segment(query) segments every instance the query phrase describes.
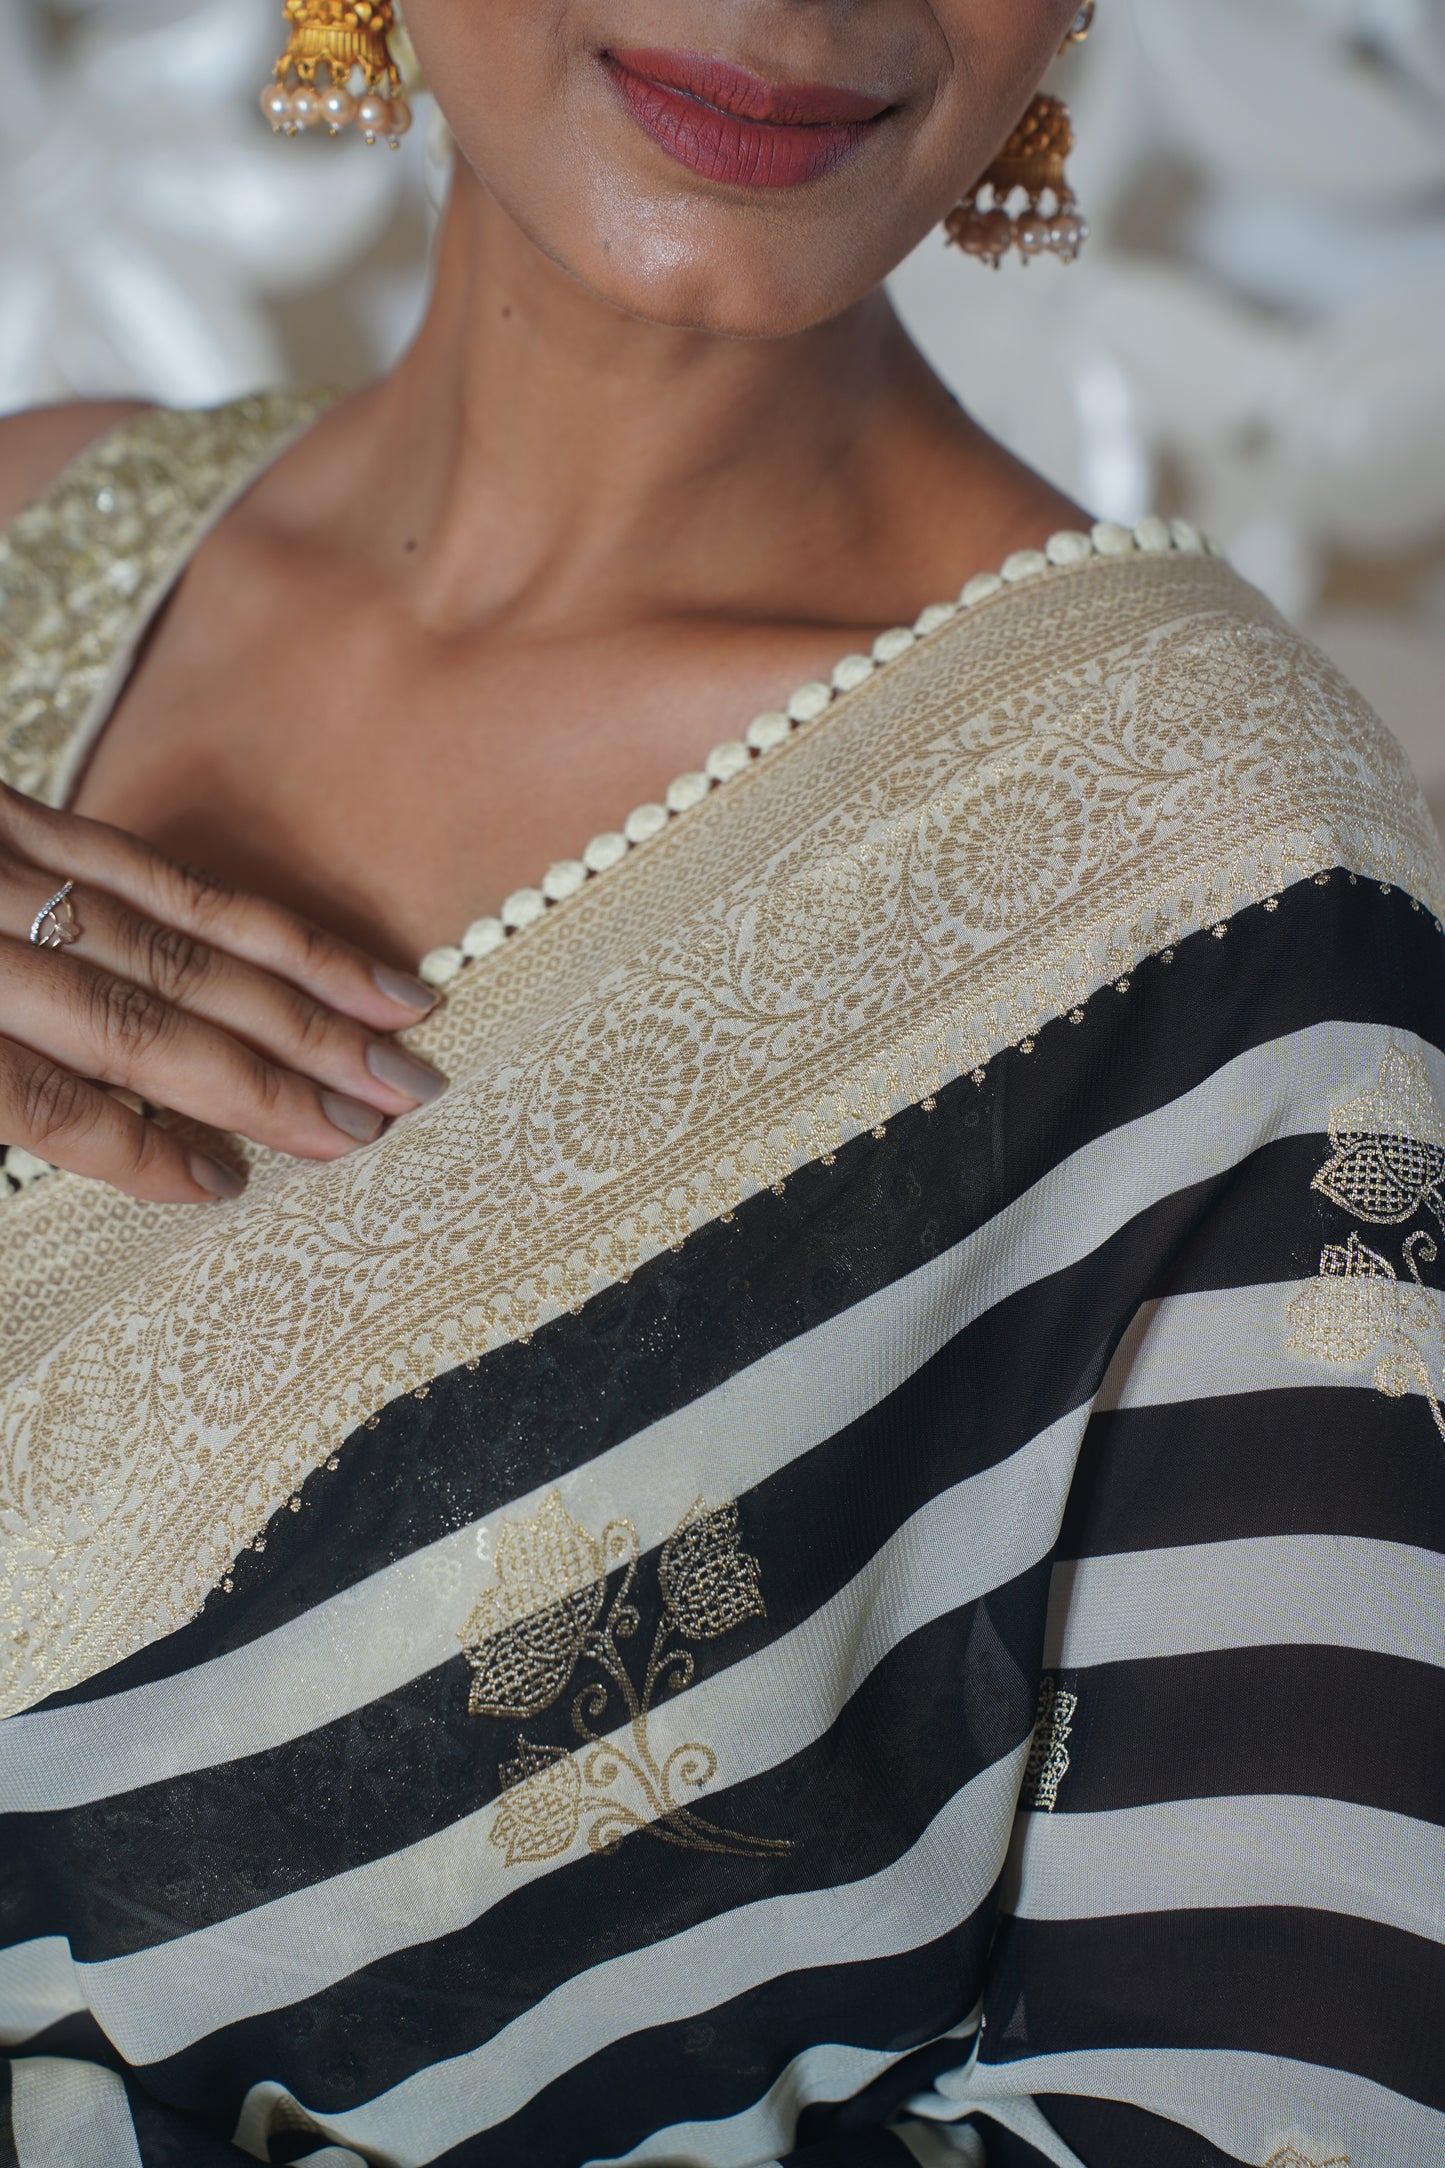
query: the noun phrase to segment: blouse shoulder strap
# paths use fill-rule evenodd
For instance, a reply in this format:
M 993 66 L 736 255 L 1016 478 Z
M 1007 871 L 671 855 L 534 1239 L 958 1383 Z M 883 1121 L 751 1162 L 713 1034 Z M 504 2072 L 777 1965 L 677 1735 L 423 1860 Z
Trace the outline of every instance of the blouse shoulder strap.
M 208 411 L 151 410 L 123 423 L 74 460 L 0 537 L 0 780 L 52 806 L 64 803 L 73 777 L 117 696 L 142 634 L 202 538 L 263 468 L 324 409 L 330 393 L 263 393 Z

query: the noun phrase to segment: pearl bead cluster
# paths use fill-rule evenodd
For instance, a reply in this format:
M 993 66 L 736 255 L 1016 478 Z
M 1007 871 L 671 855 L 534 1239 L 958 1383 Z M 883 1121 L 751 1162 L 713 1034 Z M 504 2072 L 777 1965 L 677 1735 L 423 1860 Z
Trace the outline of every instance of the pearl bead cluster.
M 343 83 L 333 82 L 324 88 L 302 82 L 293 87 L 272 80 L 262 91 L 260 105 L 274 132 L 292 135 L 323 125 L 334 136 L 354 124 L 369 145 L 385 139 L 395 151 L 412 125 L 412 110 L 404 97 L 389 98 L 371 89 L 357 96 Z
M 577 859 L 562 860 L 548 868 L 538 886 L 517 890 L 503 902 L 499 915 L 478 918 L 455 945 L 435 948 L 419 964 L 421 978 L 437 990 L 452 984 L 469 964 L 496 951 L 513 935 L 537 923 L 551 907 L 576 894 L 588 882 L 618 866 L 631 850 L 649 843 L 677 819 L 788 739 L 795 727 L 817 721 L 838 697 L 852 692 L 958 617 L 1006 589 L 1091 562 L 1172 552 L 1220 554 L 1189 522 L 1150 516 L 1131 528 L 1110 522 L 1097 523 L 1089 533 L 1066 531 L 1053 535 L 1043 549 L 1015 552 L 998 572 L 979 575 L 965 585 L 957 601 L 936 603 L 924 609 L 913 625 L 883 631 L 868 651 L 843 656 L 827 681 L 811 681 L 798 688 L 783 708 L 757 715 L 742 736 L 715 747 L 701 769 L 676 778 L 661 802 L 642 805 L 631 813 L 620 830 L 595 836 Z
M 1089 237 L 1089 224 L 1072 201 L 1061 201 L 1051 216 L 1037 203 L 1031 203 L 1015 216 L 999 203 L 985 209 L 965 205 L 949 215 L 947 225 L 949 237 L 963 252 L 998 270 L 1013 247 L 1025 263 L 1048 253 L 1069 264 L 1078 259 Z

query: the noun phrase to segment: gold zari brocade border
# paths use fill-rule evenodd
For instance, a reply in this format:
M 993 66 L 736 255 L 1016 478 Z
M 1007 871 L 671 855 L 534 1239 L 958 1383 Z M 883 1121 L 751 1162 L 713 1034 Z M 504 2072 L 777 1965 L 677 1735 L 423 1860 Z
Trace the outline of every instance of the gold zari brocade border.
M 0 779 L 49 805 L 60 805 L 130 662 L 133 646 L 200 539 L 271 458 L 324 409 L 331 394 L 261 394 L 218 409 L 183 412 L 159 410 L 129 420 L 71 463 L 49 490 L 0 534 Z
M 1445 892 L 1435 835 L 1400 750 L 1328 663 L 1218 561 L 1180 556 L 1093 564 L 1002 593 L 933 636 L 464 978 L 413 1040 L 453 1078 L 451 1091 L 367 1149 L 326 1168 L 257 1155 L 247 1198 L 208 1214 L 136 1204 L 64 1175 L 45 1178 L 0 1210 L 0 1614 L 8 1636 L 0 1708 L 11 1711 L 102 1669 L 191 1614 L 232 1559 L 356 1424 L 387 1401 L 577 1305 L 719 1214 L 1026 1037 L 1157 950 L 1334 865 L 1404 886 L 1438 915 Z

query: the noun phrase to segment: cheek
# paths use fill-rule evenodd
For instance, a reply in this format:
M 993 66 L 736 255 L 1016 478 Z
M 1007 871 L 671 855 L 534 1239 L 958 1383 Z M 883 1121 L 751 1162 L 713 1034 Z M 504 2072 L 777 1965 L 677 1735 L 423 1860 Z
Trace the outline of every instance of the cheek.
M 455 138 L 466 147 L 474 164 L 480 147 L 499 136 L 509 122 L 520 132 L 535 130 L 559 103 L 566 71 L 558 17 L 567 10 L 541 4 L 517 7 L 512 0 L 480 0 L 480 4 L 458 5 L 456 0 L 407 0 L 406 21 L 428 84 L 436 96 Z
M 685 207 L 641 189 L 600 136 L 607 135 L 592 52 L 567 36 L 569 8 L 501 0 L 460 8 L 451 0 L 411 0 L 406 17 L 427 77 L 467 166 L 515 223 L 548 256 L 591 285 L 613 265 L 651 266 L 659 278 L 675 271 L 688 253 Z
M 1080 13 L 1080 0 L 932 0 L 932 12 L 950 54 L 950 65 L 942 86 L 938 119 L 950 145 L 955 197 L 973 185 L 1019 121 Z

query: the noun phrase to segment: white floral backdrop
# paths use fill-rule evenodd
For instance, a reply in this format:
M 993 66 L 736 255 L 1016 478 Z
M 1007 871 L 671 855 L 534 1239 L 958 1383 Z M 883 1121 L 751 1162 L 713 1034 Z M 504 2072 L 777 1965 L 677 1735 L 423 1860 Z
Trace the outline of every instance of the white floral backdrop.
M 1131 519 L 1151 505 L 1186 512 L 1221 537 L 1238 564 L 1340 659 L 1404 739 L 1445 817 L 1445 0 L 1103 0 L 1094 38 L 1059 68 L 1082 141 L 1074 172 L 1095 232 L 1083 264 L 982 271 L 931 239 L 897 275 L 899 305 L 942 372 L 993 428 L 1102 513 Z M 287 376 L 355 378 L 394 354 L 418 317 L 440 164 L 421 127 L 398 156 L 354 142 L 273 140 L 254 98 L 278 43 L 280 0 L 0 0 L 8 93 L 0 109 L 0 411 L 79 392 L 126 391 L 197 404 Z

